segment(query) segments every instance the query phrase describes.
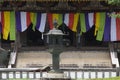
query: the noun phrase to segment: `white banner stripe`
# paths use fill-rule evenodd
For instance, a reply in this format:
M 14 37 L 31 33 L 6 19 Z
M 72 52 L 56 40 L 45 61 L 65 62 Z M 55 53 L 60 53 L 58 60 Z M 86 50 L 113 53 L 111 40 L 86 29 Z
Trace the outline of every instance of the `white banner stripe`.
M 116 37 L 116 18 L 115 17 L 111 17 L 111 41 L 116 41 L 117 40 Z
M 64 17 L 64 22 L 66 25 L 67 27 L 69 23 L 69 13 L 66 13 Z
M 41 20 L 39 30 L 40 32 L 44 32 L 46 21 L 47 14 L 46 13 L 42 13 L 41 15 L 41 19 L 40 22 Z
M 26 30 L 27 28 L 27 18 L 26 20 L 27 17 L 26 12 L 20 12 L 21 20 L 21 30 L 22 32 Z
M 92 13 L 88 13 L 88 17 L 89 25 L 91 28 L 94 24 L 94 20 L 93 22 L 94 18 L 94 14 Z

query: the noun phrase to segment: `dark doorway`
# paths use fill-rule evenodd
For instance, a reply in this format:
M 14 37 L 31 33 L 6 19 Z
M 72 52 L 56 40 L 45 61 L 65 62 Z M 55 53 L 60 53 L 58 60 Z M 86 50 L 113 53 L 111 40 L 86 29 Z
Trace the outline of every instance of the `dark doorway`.
M 58 29 L 62 30 L 63 33 L 67 35 L 63 36 L 63 44 L 68 47 L 68 46 L 72 46 L 76 44 L 74 42 L 76 35 L 75 37 L 75 33 L 72 31 L 63 23 L 61 26 L 60 25 Z
M 27 30 L 27 45 L 30 46 L 40 46 L 44 45 L 44 40 L 42 38 L 42 33 L 37 30 L 38 29 L 33 30 L 32 27 L 32 23 Z
M 85 33 L 83 33 L 82 38 L 82 46 L 89 47 L 108 47 L 108 42 L 101 41 L 97 41 L 96 38 L 95 34 L 94 36 L 95 26 L 92 26 L 92 28 L 90 30 Z

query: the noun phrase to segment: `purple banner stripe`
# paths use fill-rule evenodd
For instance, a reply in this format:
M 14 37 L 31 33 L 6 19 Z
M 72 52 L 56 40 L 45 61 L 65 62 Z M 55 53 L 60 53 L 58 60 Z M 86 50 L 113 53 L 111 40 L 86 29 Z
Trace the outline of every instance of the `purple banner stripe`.
M 39 29 L 40 26 L 41 22 L 40 24 L 41 20 L 41 13 L 37 13 L 37 18 L 36 29 L 40 30 Z
M 85 13 L 85 17 L 86 25 L 86 30 L 87 32 L 90 28 L 88 17 L 88 13 Z
M 111 17 L 109 15 L 108 16 L 106 12 L 106 19 L 104 32 L 104 41 L 110 41 L 110 29 Z
M 16 12 L 16 26 L 17 30 L 21 32 L 21 21 L 20 12 Z

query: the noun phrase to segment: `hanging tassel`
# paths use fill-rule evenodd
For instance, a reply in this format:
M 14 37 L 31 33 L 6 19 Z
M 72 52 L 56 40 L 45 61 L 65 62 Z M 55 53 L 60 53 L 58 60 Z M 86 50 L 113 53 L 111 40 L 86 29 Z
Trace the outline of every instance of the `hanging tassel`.
M 42 41 L 44 39 L 43 32 L 42 34 Z

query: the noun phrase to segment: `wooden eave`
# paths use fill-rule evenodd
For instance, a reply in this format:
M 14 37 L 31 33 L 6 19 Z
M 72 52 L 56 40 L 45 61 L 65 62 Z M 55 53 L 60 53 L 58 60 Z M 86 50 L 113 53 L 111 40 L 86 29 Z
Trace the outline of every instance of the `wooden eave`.
M 24 6 L 20 7 L 19 8 L 15 2 L 12 6 L 10 5 L 9 7 L 9 5 L 6 7 L 0 7 L 0 10 L 3 11 L 14 11 L 12 10 L 17 11 L 30 11 L 37 12 L 35 11 L 42 12 L 59 12 L 57 13 L 63 12 L 61 13 L 68 12 L 84 12 L 88 11 L 86 12 L 101 11 L 111 11 L 109 12 L 114 11 L 120 11 L 120 6 L 111 6 L 109 5 L 105 6 L 100 4 L 100 2 L 105 1 L 109 1 L 107 0 L 21 0 L 21 2 L 27 1 L 26 2 L 28 3 Z M 90 3 L 90 4 L 83 6 L 81 6 L 77 5 L 79 6 L 74 6 L 68 5 L 68 2 L 74 3 L 78 3 L 78 1 L 82 1 L 79 3 L 83 2 L 84 4 L 84 1 L 88 3 Z M 40 1 L 41 4 L 45 4 L 44 7 L 42 7 L 38 5 L 36 5 L 36 1 Z M 50 4 L 50 3 L 54 3 L 55 2 L 59 3 L 58 4 L 52 7 L 47 6 Z M 16 2 L 20 2 L 17 0 L 5 0 L 3 1 L 12 2 L 10 1 Z M 4 0 L 0 0 L 2 1 Z M 59 4 L 60 2 L 60 6 Z M 47 2 L 47 5 L 46 4 Z

